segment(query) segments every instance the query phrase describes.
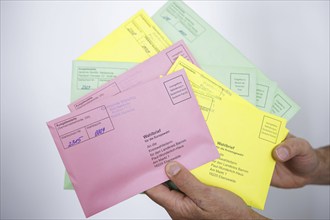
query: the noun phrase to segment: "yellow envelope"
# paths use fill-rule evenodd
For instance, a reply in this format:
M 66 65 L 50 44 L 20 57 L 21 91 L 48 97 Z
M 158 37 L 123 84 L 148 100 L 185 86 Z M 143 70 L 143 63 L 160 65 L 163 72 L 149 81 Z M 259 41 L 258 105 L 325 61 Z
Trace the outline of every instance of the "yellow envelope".
M 141 10 L 104 38 L 78 58 L 78 60 L 104 61 L 121 62 L 141 62 L 154 55 L 171 45 L 171 42 L 146 13 L 144 10 Z
M 264 207 L 274 169 L 275 163 L 271 155 L 272 149 L 284 139 L 288 133 L 286 127 L 286 120 L 277 116 L 261 111 L 222 84 L 182 57 L 179 57 L 168 72 L 171 73 L 183 68 L 186 72 L 206 121 L 209 129 L 220 154 L 220 158 L 193 170 L 192 173 L 205 184 L 214 186 L 224 188 L 233 192 L 239 196 L 249 205 L 262 210 Z

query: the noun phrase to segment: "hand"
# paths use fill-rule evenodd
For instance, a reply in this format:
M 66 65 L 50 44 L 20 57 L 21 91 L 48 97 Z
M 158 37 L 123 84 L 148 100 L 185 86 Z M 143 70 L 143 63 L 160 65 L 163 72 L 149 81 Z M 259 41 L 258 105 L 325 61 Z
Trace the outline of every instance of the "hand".
M 305 140 L 301 138 L 298 138 L 290 134 L 289 134 L 285 141 L 275 148 L 273 152 L 273 158 L 277 161 L 271 183 L 271 185 L 282 188 L 296 188 L 304 186 L 308 184 L 329 184 L 330 182 L 329 161 L 330 163 L 330 146 L 326 147 L 317 149 L 313 149 L 311 145 Z
M 159 185 L 146 191 L 146 194 L 154 201 L 166 209 L 170 216 L 174 219 L 193 219 L 191 220 L 200 219 L 246 219 L 250 218 L 257 219 L 265 218 L 254 211 L 246 205 L 242 199 L 233 193 L 223 189 L 205 185 L 198 180 L 182 165 L 176 162 L 169 162 L 166 167 L 166 173 L 172 182 L 179 188 L 181 192 L 171 190 L 164 185 Z

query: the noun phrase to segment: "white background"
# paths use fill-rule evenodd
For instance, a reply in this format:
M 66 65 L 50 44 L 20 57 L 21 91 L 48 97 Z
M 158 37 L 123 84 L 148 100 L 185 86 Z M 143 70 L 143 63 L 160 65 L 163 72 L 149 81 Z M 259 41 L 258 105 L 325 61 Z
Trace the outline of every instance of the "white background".
M 150 16 L 165 3 L 161 1 L 102 1 L 98 2 L 84 1 L 59 2 L 47 1 L 1 1 L 1 218 L 59 219 L 84 218 L 82 210 L 74 192 L 63 190 L 64 167 L 45 122 L 69 112 L 65 105 L 69 104 L 71 72 L 71 61 L 76 58 L 143 7 Z M 288 127 L 293 134 L 306 138 L 315 148 L 329 143 L 329 2 L 303 1 L 255 1 L 237 1 L 233 2 L 219 1 L 185 2 L 233 44 L 270 78 L 278 83 L 287 94 L 301 106 L 300 112 L 289 122 Z M 289 190 L 271 188 L 269 194 L 265 210 L 261 213 L 271 218 L 282 219 L 329 219 L 329 186 L 308 186 L 301 189 Z M 166 212 L 144 195 L 138 195 L 96 215 L 91 218 L 124 219 L 138 218 L 143 219 L 165 219 L 169 218 Z

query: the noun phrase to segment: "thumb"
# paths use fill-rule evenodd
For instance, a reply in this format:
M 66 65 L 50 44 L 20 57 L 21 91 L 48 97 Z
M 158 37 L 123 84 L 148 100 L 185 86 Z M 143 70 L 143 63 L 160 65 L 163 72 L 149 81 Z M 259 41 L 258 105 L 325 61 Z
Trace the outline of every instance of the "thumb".
M 171 181 L 185 194 L 191 199 L 199 206 L 200 205 L 198 201 L 205 196 L 205 191 L 207 187 L 207 186 L 202 183 L 194 176 L 193 176 L 189 170 L 179 163 L 174 161 L 170 161 L 166 166 L 166 173 Z
M 285 162 L 291 159 L 296 156 L 302 156 L 306 154 L 307 154 L 310 149 L 310 145 L 309 144 L 306 140 L 299 138 L 288 138 L 283 142 L 276 147 L 273 151 L 273 156 L 276 161 Z

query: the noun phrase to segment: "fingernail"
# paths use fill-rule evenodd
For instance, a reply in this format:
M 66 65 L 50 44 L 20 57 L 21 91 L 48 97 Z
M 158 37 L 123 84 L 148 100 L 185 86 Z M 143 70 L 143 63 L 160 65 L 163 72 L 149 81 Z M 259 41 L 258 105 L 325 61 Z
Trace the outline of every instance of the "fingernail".
M 172 162 L 168 164 L 166 168 L 167 168 L 166 171 L 169 176 L 175 176 L 181 169 L 181 168 L 177 163 L 173 162 Z
M 289 154 L 288 150 L 284 147 L 280 147 L 282 146 L 278 147 L 276 150 L 276 153 L 279 159 L 282 159 L 280 160 L 284 161 L 288 158 Z

